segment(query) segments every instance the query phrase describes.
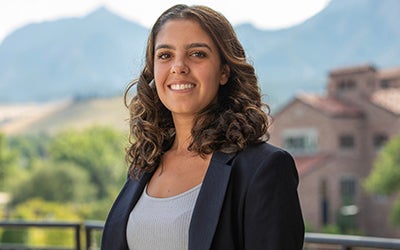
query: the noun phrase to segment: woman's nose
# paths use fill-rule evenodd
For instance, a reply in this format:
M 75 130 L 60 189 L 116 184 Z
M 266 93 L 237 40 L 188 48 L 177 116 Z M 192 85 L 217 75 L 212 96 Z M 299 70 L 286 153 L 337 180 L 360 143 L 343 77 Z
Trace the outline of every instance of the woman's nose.
M 179 60 L 178 62 L 178 60 L 172 65 L 171 69 L 171 73 L 178 74 L 185 74 L 189 73 L 189 67 L 183 62 L 185 61 Z

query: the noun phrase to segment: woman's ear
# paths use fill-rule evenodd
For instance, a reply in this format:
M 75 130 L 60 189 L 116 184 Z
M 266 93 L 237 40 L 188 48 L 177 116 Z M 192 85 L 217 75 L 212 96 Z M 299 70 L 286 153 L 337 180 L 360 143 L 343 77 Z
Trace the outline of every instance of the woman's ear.
M 221 72 L 220 85 L 225 85 L 227 83 L 230 76 L 230 69 L 229 65 L 225 64 L 226 65 L 223 65 Z

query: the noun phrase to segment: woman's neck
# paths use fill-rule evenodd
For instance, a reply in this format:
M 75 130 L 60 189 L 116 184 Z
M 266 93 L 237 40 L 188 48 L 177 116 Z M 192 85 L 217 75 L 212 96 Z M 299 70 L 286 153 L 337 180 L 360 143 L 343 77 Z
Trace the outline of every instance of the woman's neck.
M 174 119 L 175 133 L 175 139 L 173 144 L 170 150 L 175 152 L 179 154 L 182 153 L 189 153 L 188 148 L 192 140 L 192 134 L 191 134 L 193 126 L 193 118 L 186 118 L 180 117 L 178 120 L 175 116 Z

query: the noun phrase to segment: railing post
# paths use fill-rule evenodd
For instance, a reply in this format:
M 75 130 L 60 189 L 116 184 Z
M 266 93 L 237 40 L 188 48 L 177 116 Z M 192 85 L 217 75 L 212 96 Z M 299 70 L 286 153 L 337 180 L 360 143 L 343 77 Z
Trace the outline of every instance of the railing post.
M 81 234 L 80 236 L 81 225 L 79 224 L 75 226 L 75 230 L 76 244 L 76 248 L 77 250 L 81 250 Z
M 86 238 L 86 250 L 90 250 L 91 246 L 91 231 L 92 231 L 90 227 L 89 226 L 85 226 Z
M 85 228 L 86 240 L 86 250 L 95 250 L 99 248 L 96 246 L 98 245 L 94 244 L 95 240 L 93 240 L 93 233 L 96 231 L 102 231 L 104 226 L 104 222 L 100 221 L 86 221 L 84 224 Z

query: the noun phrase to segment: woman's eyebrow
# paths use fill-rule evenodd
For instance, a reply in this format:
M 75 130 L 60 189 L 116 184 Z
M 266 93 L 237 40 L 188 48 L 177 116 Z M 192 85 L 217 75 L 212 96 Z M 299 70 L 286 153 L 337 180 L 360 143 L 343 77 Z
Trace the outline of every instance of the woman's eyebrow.
M 211 47 L 206 43 L 192 43 L 186 46 L 185 45 L 185 49 L 198 48 L 200 47 L 210 49 L 208 50 L 212 51 Z M 174 46 L 166 44 L 160 44 L 155 47 L 155 50 L 162 49 L 177 49 Z
M 156 46 L 155 49 L 155 50 L 162 49 L 173 49 L 176 47 L 166 44 L 160 44 Z
M 211 47 L 206 43 L 191 43 L 193 44 L 188 44 L 190 45 L 186 46 L 186 49 L 201 47 L 207 48 L 211 51 L 212 51 Z

